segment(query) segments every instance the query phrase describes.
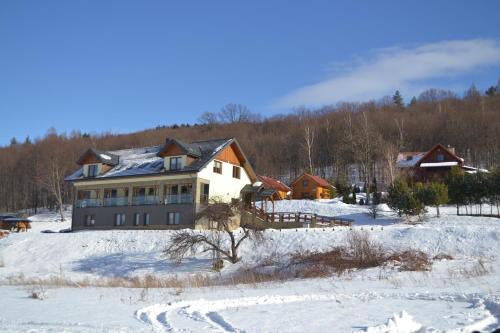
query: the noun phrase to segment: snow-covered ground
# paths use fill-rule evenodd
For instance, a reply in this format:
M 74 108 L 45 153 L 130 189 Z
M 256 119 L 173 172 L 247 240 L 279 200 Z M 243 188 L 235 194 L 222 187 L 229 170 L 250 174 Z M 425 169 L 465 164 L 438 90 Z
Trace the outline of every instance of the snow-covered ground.
M 355 219 L 354 229 L 367 231 L 373 239 L 392 249 L 420 249 L 432 256 L 441 253 L 452 255 L 455 259 L 435 261 L 431 272 L 401 272 L 389 269 L 369 269 L 336 277 L 220 287 L 173 289 L 88 288 L 47 288 L 45 300 L 32 299 L 27 296 L 33 287 L 8 285 L 8 278 L 22 274 L 27 278 L 61 277 L 74 280 L 142 276 L 146 274 L 187 276 L 197 272 L 217 276 L 211 270 L 210 254 L 198 253 L 179 265 L 165 260 L 161 253 L 171 235 L 170 231 L 86 231 L 71 233 L 42 233 L 43 229 L 56 231 L 70 227 L 70 211 L 64 222 L 56 222 L 57 214 L 45 213 L 33 217 L 32 229 L 26 233 L 14 233 L 0 240 L 0 320 L 0 331 L 17 332 L 105 332 L 176 331 L 199 332 L 407 332 L 470 332 L 475 329 L 487 331 L 500 326 L 500 219 L 454 216 L 455 207 L 444 207 L 440 218 L 434 217 L 435 211 L 431 208 L 424 223 L 416 225 L 406 225 L 385 207 L 381 207 L 381 219 L 374 220 L 368 216 L 366 207 L 344 204 L 335 200 L 310 201 L 294 200 L 277 202 L 275 211 L 296 211 Z M 271 230 L 265 232 L 266 243 L 260 245 L 244 244 L 241 250 L 242 261 L 236 265 L 227 264 L 220 274 L 227 275 L 239 268 L 252 266 L 272 254 L 277 258 L 301 249 L 325 250 L 343 242 L 350 228 Z

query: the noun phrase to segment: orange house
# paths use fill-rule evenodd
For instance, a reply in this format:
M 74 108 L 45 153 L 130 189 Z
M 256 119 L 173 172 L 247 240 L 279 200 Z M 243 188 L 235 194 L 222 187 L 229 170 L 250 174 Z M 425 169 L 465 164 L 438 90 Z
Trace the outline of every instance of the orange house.
M 330 198 L 331 191 L 335 190 L 335 187 L 326 180 L 318 176 L 315 176 L 307 173 L 303 173 L 303 174 L 294 180 L 291 185 L 292 191 L 292 199 L 326 199 Z

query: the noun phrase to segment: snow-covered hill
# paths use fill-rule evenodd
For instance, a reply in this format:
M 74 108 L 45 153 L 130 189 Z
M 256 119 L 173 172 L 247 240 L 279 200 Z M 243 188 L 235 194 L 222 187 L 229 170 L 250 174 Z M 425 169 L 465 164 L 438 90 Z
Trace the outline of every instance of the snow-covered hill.
M 445 253 L 453 256 L 454 260 L 435 261 L 432 272 L 402 272 L 373 269 L 351 273 L 347 276 L 242 286 L 175 290 L 141 290 L 114 288 L 51 289 L 45 301 L 27 299 L 26 287 L 0 286 L 0 306 L 4 309 L 0 315 L 0 328 L 9 331 L 24 331 L 30 329 L 42 331 L 147 331 L 152 328 L 157 331 L 270 332 L 330 331 L 347 332 L 355 331 L 380 332 L 412 332 L 414 328 L 423 327 L 425 332 L 455 329 L 464 332 L 495 327 L 500 320 L 500 264 L 498 258 L 500 251 L 500 218 L 455 217 L 453 207 L 443 208 L 441 218 L 436 218 L 431 208 L 425 223 L 417 225 L 405 225 L 393 213 L 382 207 L 381 219 L 372 220 L 363 206 L 344 204 L 335 200 L 313 201 L 294 200 L 278 202 L 275 211 L 297 211 L 353 218 L 356 222 L 352 229 L 366 231 L 376 240 L 391 249 L 420 249 L 431 255 Z M 56 231 L 70 227 L 70 215 L 69 211 L 66 220 L 60 223 L 55 213 L 45 213 L 32 217 L 34 227 L 27 233 L 14 233 L 0 240 L 0 281 L 5 285 L 9 277 L 20 275 L 45 278 L 57 276 L 75 280 L 90 278 L 143 276 L 147 274 L 162 276 L 175 275 L 182 276 L 197 273 L 218 274 L 210 271 L 211 263 L 209 254 L 198 253 L 179 265 L 165 260 L 161 254 L 172 232 L 166 231 L 85 231 L 69 233 L 41 233 L 45 230 Z M 272 253 L 278 258 L 300 249 L 322 250 L 343 242 L 349 227 L 269 231 L 265 232 L 266 242 L 258 246 L 246 243 L 241 250 L 242 262 L 236 265 L 227 265 L 221 273 L 226 275 L 239 267 L 248 267 Z M 487 270 L 475 275 L 473 270 L 479 259 Z

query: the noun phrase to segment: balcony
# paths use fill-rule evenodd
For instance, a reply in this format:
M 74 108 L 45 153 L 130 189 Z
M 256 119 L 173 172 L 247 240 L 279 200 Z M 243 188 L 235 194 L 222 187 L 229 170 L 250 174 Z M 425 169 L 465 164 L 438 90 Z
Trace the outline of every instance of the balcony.
M 161 202 L 160 197 L 156 196 L 137 196 L 132 198 L 132 205 L 153 205 L 160 204 Z
M 104 206 L 127 206 L 128 204 L 128 197 L 116 197 L 114 198 L 105 198 L 104 201 Z
M 193 202 L 193 198 L 192 194 L 170 194 L 165 196 L 165 204 L 174 204 L 191 203 Z
M 99 207 L 100 205 L 100 199 L 81 199 L 76 201 L 76 207 L 79 208 L 95 207 Z

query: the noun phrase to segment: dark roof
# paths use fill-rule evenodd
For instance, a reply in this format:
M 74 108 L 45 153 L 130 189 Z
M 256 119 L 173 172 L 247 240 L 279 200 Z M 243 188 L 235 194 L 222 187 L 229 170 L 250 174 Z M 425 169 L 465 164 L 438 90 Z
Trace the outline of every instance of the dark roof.
M 111 152 L 102 151 L 94 148 L 89 148 L 81 157 L 77 162 L 77 164 L 82 165 L 83 160 L 86 155 L 91 154 L 96 158 L 98 162 L 105 164 L 112 165 L 117 165 L 119 162 L 119 156 L 116 155 Z
M 234 139 L 215 139 L 217 140 L 198 141 L 190 143 L 188 148 L 198 150 L 200 156 L 190 164 L 179 170 L 172 170 L 166 171 L 164 167 L 164 159 L 158 155 L 164 148 L 164 146 L 159 146 L 119 150 L 107 152 L 103 152 L 104 154 L 117 156 L 119 161 L 114 167 L 105 173 L 94 178 L 86 178 L 83 174 L 83 168 L 81 168 L 71 175 L 66 178 L 67 181 L 76 181 L 81 180 L 138 176 L 154 175 L 159 174 L 171 174 L 197 172 L 212 160 L 218 152 L 235 141 Z

